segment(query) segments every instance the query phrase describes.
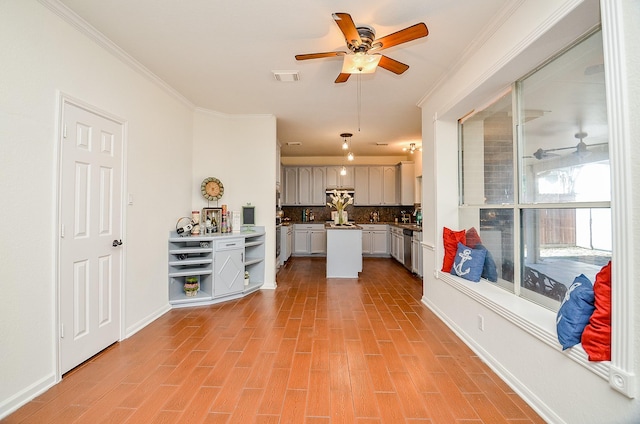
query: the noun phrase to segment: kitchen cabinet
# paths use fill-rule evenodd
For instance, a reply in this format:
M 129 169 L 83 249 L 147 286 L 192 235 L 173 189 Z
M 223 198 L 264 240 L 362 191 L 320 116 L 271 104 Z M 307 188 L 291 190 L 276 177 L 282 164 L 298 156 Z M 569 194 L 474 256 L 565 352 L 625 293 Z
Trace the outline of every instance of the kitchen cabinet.
M 389 245 L 389 229 L 388 225 L 382 224 L 361 224 L 362 230 L 362 254 L 372 256 L 389 256 L 390 252 Z
M 324 206 L 326 203 L 326 167 L 313 167 L 312 172 L 311 193 L 310 195 L 311 205 L 320 205 Z
M 400 205 L 413 206 L 415 202 L 415 184 L 416 180 L 415 175 L 415 167 L 413 162 L 407 162 L 403 161 L 398 165 L 399 175 L 398 177 L 399 185 L 398 201 Z
M 382 170 L 383 175 L 382 184 L 382 193 L 383 195 L 382 204 L 387 205 L 397 205 L 399 202 L 397 196 L 398 181 L 397 176 L 397 166 L 384 166 Z
M 240 238 L 231 238 L 233 239 L 215 240 L 214 265 L 214 297 L 219 297 L 239 293 L 244 289 L 244 240 Z
M 393 225 L 390 226 L 391 244 L 391 256 L 402 264 L 404 264 L 404 247 L 403 232 L 402 228 Z
M 302 256 L 309 255 L 322 255 L 326 254 L 326 232 L 324 228 L 324 224 L 295 224 L 293 231 L 293 254 Z
M 283 167 L 284 181 L 284 189 L 283 193 L 284 195 L 282 201 L 283 205 L 298 205 L 298 171 L 296 167 Z
M 412 260 L 412 272 L 421 277 L 423 276 L 423 269 L 422 262 L 423 264 L 422 253 L 422 248 L 421 244 L 422 238 L 422 231 L 414 231 L 412 238 L 412 250 L 411 254 Z
M 326 188 L 333 189 L 353 189 L 355 185 L 354 168 L 353 166 L 346 166 L 346 175 L 341 175 L 342 166 L 327 166 L 326 169 Z
M 325 179 L 326 169 L 323 167 L 284 167 L 284 194 L 283 205 L 299 205 L 303 206 L 324 205 L 325 201 L 325 189 L 326 183 Z
M 293 234 L 293 225 L 283 225 L 280 229 L 281 233 L 281 237 L 280 260 L 280 264 L 283 265 L 290 257 L 292 252 Z
M 170 232 L 168 243 L 168 285 L 169 303 L 174 307 L 180 307 L 212 304 L 241 297 L 258 289 L 264 284 L 265 268 L 265 234 L 264 227 L 255 227 L 252 233 L 239 233 L 181 237 L 174 231 Z M 185 277 L 197 277 L 199 288 L 194 296 L 188 296 L 184 291 Z M 249 273 L 249 283 L 245 286 L 244 277 L 245 271 Z
M 354 199 L 354 205 L 358 206 L 361 205 L 370 205 L 369 186 L 369 167 L 363 166 L 357 166 L 354 170 L 354 192 L 357 194 Z
M 398 205 L 397 194 L 397 166 L 357 166 L 355 169 L 355 204 L 364 206 L 369 205 Z

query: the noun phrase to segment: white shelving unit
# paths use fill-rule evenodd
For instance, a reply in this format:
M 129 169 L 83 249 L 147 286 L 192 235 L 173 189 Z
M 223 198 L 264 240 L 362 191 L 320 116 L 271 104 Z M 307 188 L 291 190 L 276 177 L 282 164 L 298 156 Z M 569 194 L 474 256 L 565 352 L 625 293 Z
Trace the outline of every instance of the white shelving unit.
M 175 231 L 170 232 L 168 243 L 168 285 L 169 303 L 174 307 L 181 307 L 212 304 L 241 297 L 258 290 L 264 283 L 265 273 L 265 227 L 252 227 L 253 231 L 249 232 L 210 235 L 206 236 L 178 236 Z M 196 276 L 200 286 L 196 296 L 187 296 L 184 291 L 185 277 Z M 249 271 L 250 278 L 248 287 L 244 285 L 244 271 Z M 223 247 L 230 243 L 234 245 L 230 247 Z

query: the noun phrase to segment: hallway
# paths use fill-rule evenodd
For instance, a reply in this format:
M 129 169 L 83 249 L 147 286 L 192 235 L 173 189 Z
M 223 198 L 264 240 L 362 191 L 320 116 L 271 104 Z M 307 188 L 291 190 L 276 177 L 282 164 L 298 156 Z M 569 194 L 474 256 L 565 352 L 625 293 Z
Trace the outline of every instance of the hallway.
M 114 345 L 64 376 L 62 382 L 6 418 L 3 423 L 250 423 L 270 424 L 405 423 L 524 424 L 544 422 L 428 309 L 420 303 L 422 283 L 394 260 L 365 258 L 363 271 L 357 280 L 325 280 L 325 258 L 292 258 L 277 275 L 278 289 L 261 291 L 242 299 L 213 306 L 172 310 L 130 338 Z

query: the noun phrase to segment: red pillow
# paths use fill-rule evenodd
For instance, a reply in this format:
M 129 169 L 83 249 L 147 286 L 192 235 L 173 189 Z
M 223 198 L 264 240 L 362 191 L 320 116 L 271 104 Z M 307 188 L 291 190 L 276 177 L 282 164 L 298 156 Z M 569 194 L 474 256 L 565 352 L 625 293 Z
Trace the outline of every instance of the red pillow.
M 475 227 L 471 227 L 466 233 L 465 238 L 466 236 L 466 246 L 471 247 L 469 248 L 475 249 L 477 245 L 482 243 L 482 242 L 478 233 Z
M 450 272 L 454 262 L 457 250 L 457 246 L 458 242 L 466 245 L 465 229 L 458 231 L 454 231 L 444 226 L 443 233 L 443 240 L 445 253 L 443 262 L 442 271 L 448 273 Z
M 598 272 L 593 288 L 595 296 L 595 309 L 582 335 L 581 342 L 584 349 L 587 354 L 590 361 L 611 361 L 611 261 Z

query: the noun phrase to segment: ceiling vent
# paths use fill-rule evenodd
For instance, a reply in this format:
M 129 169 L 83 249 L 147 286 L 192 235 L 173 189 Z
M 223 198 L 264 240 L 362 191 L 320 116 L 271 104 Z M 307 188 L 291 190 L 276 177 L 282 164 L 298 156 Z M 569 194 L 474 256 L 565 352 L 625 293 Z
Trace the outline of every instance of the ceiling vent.
M 388 146 L 388 143 L 382 142 L 376 142 L 376 145 L 379 146 Z
M 300 77 L 299 72 L 297 71 L 272 71 L 274 76 L 275 80 L 281 82 L 292 82 L 299 81 Z
M 303 143 L 299 142 L 287 142 L 286 144 L 289 146 L 299 146 Z

